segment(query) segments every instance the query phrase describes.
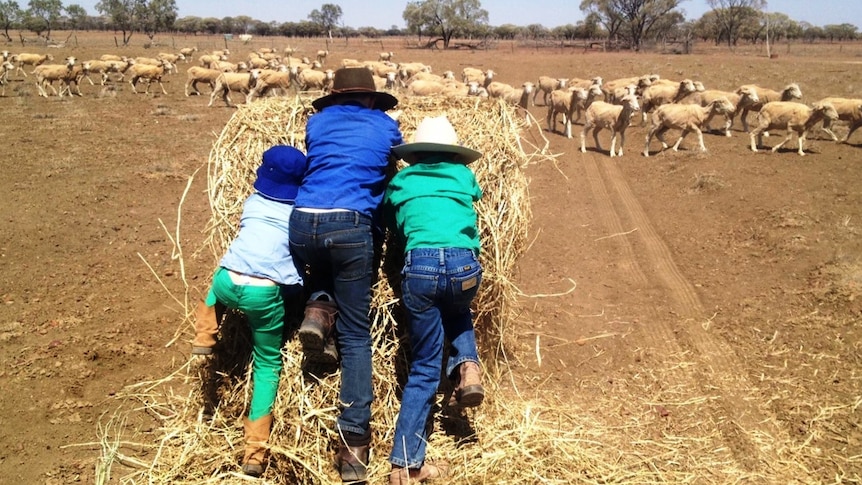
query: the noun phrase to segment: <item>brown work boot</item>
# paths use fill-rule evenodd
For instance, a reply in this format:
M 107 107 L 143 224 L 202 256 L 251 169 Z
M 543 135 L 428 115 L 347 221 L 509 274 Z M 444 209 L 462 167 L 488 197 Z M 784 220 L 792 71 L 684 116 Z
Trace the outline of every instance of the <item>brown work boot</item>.
M 319 353 L 307 353 L 305 354 L 308 361 L 327 366 L 333 366 L 339 363 L 339 355 L 334 337 L 330 335 L 323 348 Z
M 411 469 L 397 466 L 393 466 L 389 478 L 390 485 L 407 485 L 411 483 L 419 483 L 440 478 L 445 478 L 448 474 L 449 467 L 448 463 L 442 462 L 433 463 L 425 462 L 420 469 Z
M 324 352 L 327 342 L 331 335 L 334 327 L 337 313 L 337 307 L 334 301 L 318 300 L 309 300 L 306 305 L 304 318 L 298 332 L 299 338 L 303 348 L 303 352 L 312 360 L 316 361 L 321 360 L 316 357 Z
M 367 466 L 369 462 L 369 445 L 355 446 L 351 446 L 344 444 L 340 448 L 337 459 L 340 475 L 343 482 L 358 482 L 365 481 L 367 476 Z
M 264 471 L 268 441 L 273 417 L 269 414 L 252 421 L 244 417 L 244 431 L 246 443 L 244 457 L 242 463 L 242 471 L 249 476 L 259 477 Z
M 211 354 L 217 341 L 216 338 L 219 328 L 220 313 L 217 308 L 219 304 L 212 306 L 206 305 L 205 301 L 201 300 L 197 307 L 194 325 L 196 334 L 192 344 L 192 349 L 191 353 L 194 355 L 207 355 Z
M 458 366 L 456 376 L 456 384 L 449 402 L 449 406 L 472 407 L 480 406 L 484 399 L 484 389 L 482 383 L 482 373 L 481 369 L 477 363 L 470 361 L 466 361 Z

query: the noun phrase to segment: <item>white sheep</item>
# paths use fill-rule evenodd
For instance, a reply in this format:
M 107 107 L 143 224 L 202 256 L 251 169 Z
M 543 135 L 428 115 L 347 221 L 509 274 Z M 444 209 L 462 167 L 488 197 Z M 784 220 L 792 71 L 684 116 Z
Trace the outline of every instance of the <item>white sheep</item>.
M 390 51 L 391 52 L 380 52 L 378 55 L 378 60 L 381 61 L 391 61 L 394 56 L 394 53 Z
M 664 133 L 669 129 L 682 129 L 680 136 L 674 145 L 672 150 L 677 151 L 679 146 L 686 135 L 692 131 L 697 132 L 699 147 L 702 152 L 707 151 L 704 143 L 702 130 L 707 120 L 716 114 L 722 114 L 731 112 L 736 108 L 726 97 L 718 97 L 703 107 L 695 104 L 667 104 L 657 107 L 650 117 L 651 125 L 646 136 L 646 142 L 643 154 L 649 158 L 649 145 L 653 135 L 662 143 L 662 149 L 669 148 L 664 139 Z
M 432 72 L 432 67 L 420 62 L 406 62 L 397 64 L 398 80 L 402 87 L 406 87 L 406 81 L 419 72 Z
M 109 75 L 112 73 L 119 74 L 119 80 L 124 83 L 125 79 L 125 75 L 128 71 L 129 67 L 135 63 L 130 59 L 126 60 L 113 60 L 105 61 L 107 66 L 106 74 Z
M 648 114 L 655 108 L 662 105 L 670 103 L 676 103 L 692 93 L 696 92 L 696 88 L 690 79 L 685 79 L 677 83 L 673 82 L 656 82 L 645 88 L 642 92 L 642 105 L 641 109 L 642 117 L 642 124 L 646 124 Z
M 848 123 L 849 130 L 847 134 L 840 140 L 831 129 L 832 120 L 825 118 L 822 125 L 821 130 L 829 134 L 832 139 L 841 143 L 847 143 L 849 138 L 855 130 L 862 126 L 862 99 L 831 97 L 820 100 L 820 103 L 830 103 L 835 109 L 838 115 L 838 120 Z
M 125 61 L 129 59 L 125 56 L 123 56 L 112 54 L 104 54 L 100 56 L 99 60 L 106 61 Z
M 176 66 L 179 61 L 185 61 L 186 59 L 184 54 L 180 53 L 175 54 L 171 53 L 160 53 L 157 55 L 157 59 L 164 59 L 169 61 L 173 67 L 171 73 L 177 73 L 177 68 Z
M 585 89 L 589 89 L 594 85 L 600 88 L 603 84 L 603 78 L 600 76 L 596 76 L 590 79 L 570 78 L 569 77 L 568 86 L 573 87 L 579 87 Z
M 25 77 L 27 77 L 27 73 L 23 70 L 23 66 L 27 65 L 36 67 L 54 59 L 54 55 L 49 54 L 20 53 L 16 55 L 17 62 L 16 69 L 16 73 L 20 72 Z
M 486 86 L 485 86 L 490 98 L 495 99 L 504 97 L 508 93 L 512 92 L 515 88 L 511 85 L 500 81 L 493 81 Z
M 548 127 L 550 131 L 555 131 L 557 114 L 562 113 L 565 127 L 565 134 L 567 138 L 572 139 L 571 127 L 573 123 L 580 119 L 581 113 L 587 109 L 602 93 L 600 86 L 596 85 L 592 85 L 588 90 L 580 87 L 572 87 L 562 90 L 556 90 L 552 92 L 547 117 Z
M 48 97 L 45 87 L 50 87 L 55 95 L 63 96 L 64 90 L 62 86 L 59 92 L 53 87 L 53 82 L 57 80 L 60 84 L 67 83 L 69 86 L 72 81 L 77 80 L 77 77 L 83 75 L 80 66 L 76 66 L 77 59 L 71 56 L 65 59 L 65 64 L 43 64 L 36 66 L 32 73 L 36 80 L 36 85 L 40 96 L 44 97 Z M 69 91 L 71 95 L 71 87 Z M 80 94 L 80 89 L 77 93 Z
M 266 95 L 271 90 L 276 90 L 282 94 L 286 94 L 296 83 L 296 79 L 290 69 L 282 68 L 278 70 L 269 70 L 271 69 L 260 70 L 254 85 L 250 90 L 245 101 L 248 103 L 259 97 Z
M 211 91 L 214 89 L 217 78 L 222 74 L 222 71 L 206 68 L 199 66 L 192 66 L 187 69 L 187 81 L 185 85 L 185 94 L 187 97 L 191 95 L 201 95 L 201 94 L 197 87 L 197 83 L 205 83 L 210 86 Z M 192 91 L 190 93 L 190 87 Z
M 190 62 L 191 58 L 194 53 L 198 51 L 198 47 L 184 47 L 179 50 L 179 53 L 183 55 L 185 59 L 186 63 Z
M 828 103 L 815 103 L 810 107 L 801 103 L 782 101 L 774 101 L 763 104 L 757 117 L 757 125 L 750 133 L 750 146 L 752 151 L 757 152 L 757 147 L 762 145 L 762 135 L 764 131 L 774 129 L 782 129 L 787 130 L 787 135 L 783 141 L 771 149 L 774 153 L 790 140 L 794 132 L 798 135 L 798 155 L 805 155 L 803 147 L 808 131 L 825 118 L 832 121 L 837 120 L 839 116 L 832 104 Z
M 381 91 L 387 90 L 388 91 L 392 91 L 396 89 L 397 73 L 394 71 L 386 73 L 386 77 L 374 77 L 375 86 L 376 90 Z
M 296 79 L 301 91 L 327 91 L 329 88 L 334 78 L 334 70 L 319 71 L 312 69 L 306 69 L 299 72 Z
M 636 94 L 642 93 L 652 82 L 653 76 L 649 75 L 643 75 L 643 76 L 623 78 L 608 81 L 603 83 L 602 86 L 606 102 L 614 103 L 621 98 L 615 97 L 619 88 L 625 88 L 626 86 L 633 85 L 635 86 Z
M 321 63 L 321 65 L 325 64 L 325 61 L 329 53 L 328 50 L 318 50 L 316 57 L 316 60 Z
M 248 95 L 250 91 L 255 85 L 260 74 L 260 70 L 252 70 L 247 73 L 230 73 L 232 72 L 222 73 L 217 79 L 208 106 L 211 107 L 217 96 L 221 96 L 228 107 L 232 106 L 231 101 L 229 96 L 230 92 L 237 92 Z
M 553 90 L 565 89 L 568 85 L 568 78 L 557 78 L 541 75 L 543 76 L 539 76 L 533 96 L 532 103 L 534 107 L 536 104 L 536 98 L 541 92 L 543 96 L 543 105 L 548 106 L 548 100 Z
M 446 87 L 444 83 L 438 80 L 424 79 L 418 79 L 407 86 L 405 92 L 407 95 L 414 96 L 429 96 L 442 93 Z
M 744 131 L 749 133 L 749 126 L 747 122 L 747 116 L 750 111 L 759 111 L 765 103 L 776 101 L 789 101 L 802 98 L 802 92 L 797 83 L 791 83 L 784 87 L 781 91 L 777 91 L 751 84 L 741 86 L 737 91 L 738 94 L 744 89 L 753 90 L 757 95 L 757 101 L 745 100 L 736 107 L 742 111 L 740 116 Z
M 735 92 L 731 92 L 719 90 L 707 89 L 695 93 L 684 101 L 702 106 L 706 106 L 713 101 L 719 98 L 726 98 L 734 106 L 733 110 L 723 113 L 725 120 L 723 132 L 726 137 L 732 137 L 731 129 L 740 104 L 748 104 L 758 101 L 757 94 L 752 90 L 748 88 L 743 88 Z M 703 125 L 704 129 L 711 130 L 710 123 L 715 114 L 713 113 L 708 116 Z
M 0 86 L 2 86 L 2 93 L 1 95 L 5 97 L 6 86 L 8 83 L 8 78 L 9 72 L 15 69 L 15 65 L 11 62 L 5 59 L 0 66 Z
M 492 69 L 483 70 L 471 67 L 466 67 L 462 69 L 461 77 L 461 81 L 467 84 L 471 82 L 477 82 L 482 87 L 487 89 L 490 83 L 493 82 L 493 78 L 496 73 Z
M 601 150 L 598 133 L 601 129 L 606 128 L 611 131 L 611 138 L 610 157 L 622 156 L 625 139 L 625 130 L 629 126 L 632 115 L 640 109 L 636 95 L 629 94 L 619 100 L 621 104 L 613 104 L 602 101 L 594 101 L 586 111 L 585 123 L 580 135 L 582 153 L 586 153 L 585 140 L 586 134 L 591 128 L 597 150 Z M 620 138 L 619 151 L 615 153 L 615 144 L 618 133 Z
M 82 63 L 84 75 L 93 87 L 94 83 L 89 74 L 100 74 L 100 85 L 104 86 L 109 77 L 108 72 L 110 66 L 107 61 L 95 60 L 89 60 Z
M 136 63 L 130 66 L 127 72 L 130 76 L 129 84 L 133 87 L 133 92 L 137 94 L 136 85 L 139 80 L 144 80 L 147 86 L 144 94 L 148 94 L 149 88 L 153 81 L 157 82 L 165 95 L 168 95 L 162 83 L 162 76 L 173 67 L 169 61 L 165 60 L 160 60 L 159 65 L 139 64 Z

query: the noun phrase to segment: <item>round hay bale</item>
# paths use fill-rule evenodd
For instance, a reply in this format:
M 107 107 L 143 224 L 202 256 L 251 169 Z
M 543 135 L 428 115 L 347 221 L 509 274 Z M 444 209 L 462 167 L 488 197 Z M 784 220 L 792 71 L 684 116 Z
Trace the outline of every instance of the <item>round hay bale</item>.
M 484 194 L 477 207 L 482 246 L 483 282 L 474 304 L 477 338 L 486 372 L 486 400 L 482 407 L 470 411 L 470 417 L 436 414 L 428 450 L 428 459 L 444 457 L 454 465 L 452 473 L 467 480 L 477 472 L 476 463 L 487 450 L 462 444 L 477 440 L 482 424 L 492 424 L 503 403 L 495 403 L 497 364 L 508 343 L 508 324 L 516 296 L 512 278 L 518 258 L 525 251 L 530 212 L 527 180 L 521 169 L 528 160 L 518 141 L 523 121 L 505 103 L 471 98 L 408 98 L 401 100 L 399 121 L 405 140 L 410 140 L 422 117 L 446 114 L 459 134 L 462 143 L 483 152 L 484 157 L 470 165 Z M 182 483 L 219 483 L 238 472 L 243 448 L 242 421 L 250 398 L 248 364 L 249 338 L 239 315 L 233 313 L 223 326 L 220 348 L 201 365 L 191 367 L 204 385 L 192 387 L 184 405 L 175 412 L 157 461 L 147 472 L 159 482 Z M 301 346 L 291 333 L 283 350 L 284 366 L 274 410 L 270 465 L 264 476 L 270 484 L 341 483 L 332 461 L 339 439 L 335 432 L 340 376 L 337 369 L 312 369 L 302 361 Z M 249 193 L 264 150 L 275 144 L 290 144 L 304 151 L 304 133 L 310 98 L 269 98 L 239 107 L 216 141 L 210 154 L 208 177 L 212 218 L 208 227 L 209 243 L 217 259 L 223 254 L 235 234 L 243 203 Z M 372 406 L 373 454 L 369 470 L 371 483 L 384 479 L 390 468 L 387 459 L 400 402 L 400 388 L 406 376 L 407 360 L 401 345 L 403 313 L 388 277 L 398 277 L 403 260 L 400 250 L 386 248 L 372 302 L 373 362 L 375 400 Z

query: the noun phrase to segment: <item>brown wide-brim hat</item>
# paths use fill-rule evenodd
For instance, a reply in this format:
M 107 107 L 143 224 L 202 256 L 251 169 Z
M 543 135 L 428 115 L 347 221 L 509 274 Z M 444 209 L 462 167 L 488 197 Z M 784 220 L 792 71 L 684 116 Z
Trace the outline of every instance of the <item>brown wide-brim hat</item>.
M 316 99 L 312 102 L 312 106 L 318 111 L 333 104 L 341 95 L 350 94 L 367 94 L 376 98 L 374 108 L 383 111 L 388 111 L 398 104 L 397 98 L 385 92 L 377 91 L 371 71 L 365 67 L 350 67 L 348 68 L 341 68 L 335 71 L 332 88 L 329 94 Z

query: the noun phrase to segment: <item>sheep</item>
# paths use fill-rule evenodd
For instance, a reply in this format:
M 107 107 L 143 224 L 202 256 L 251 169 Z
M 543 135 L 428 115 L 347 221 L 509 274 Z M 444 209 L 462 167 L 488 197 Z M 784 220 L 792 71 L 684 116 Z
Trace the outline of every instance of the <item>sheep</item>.
M 191 58 L 194 53 L 198 51 L 198 47 L 184 47 L 179 50 L 179 53 L 183 55 L 186 63 L 190 62 Z
M 166 60 L 161 60 L 158 65 L 138 64 L 136 63 L 131 65 L 128 70 L 130 76 L 129 84 L 133 87 L 133 92 L 137 94 L 136 85 L 139 79 L 143 79 L 148 84 L 144 94 L 147 94 L 151 83 L 154 81 L 158 83 L 162 90 L 164 95 L 168 95 L 161 81 L 162 75 L 172 69 L 172 64 Z
M 217 96 L 221 96 L 228 107 L 232 107 L 229 95 L 231 91 L 239 92 L 248 96 L 249 92 L 255 85 L 260 74 L 260 70 L 252 70 L 247 73 L 230 73 L 232 72 L 222 73 L 217 79 L 208 106 L 212 107 L 213 103 Z
M 452 98 L 455 97 L 476 96 L 480 95 L 479 87 L 478 83 L 474 82 L 466 83 L 466 84 L 456 80 L 448 79 L 444 79 L 444 88 L 442 92 L 443 96 Z
M 599 76 L 596 76 L 590 79 L 569 78 L 568 85 L 570 87 L 579 87 L 585 89 L 590 89 L 594 85 L 601 87 L 603 84 L 603 78 Z
M 391 61 L 394 56 L 394 52 L 380 52 L 378 55 L 378 61 Z
M 16 55 L 17 61 L 16 73 L 20 72 L 27 78 L 27 73 L 23 70 L 23 66 L 28 65 L 33 66 L 34 68 L 47 62 L 54 60 L 54 56 L 50 54 L 44 54 L 20 53 Z
M 744 89 L 749 89 L 753 91 L 757 94 L 758 101 L 747 100 L 747 104 L 742 104 L 736 107 L 742 110 L 740 116 L 744 131 L 749 133 L 749 126 L 747 122 L 747 116 L 750 111 L 759 111 L 765 103 L 776 101 L 790 101 L 803 98 L 798 84 L 792 83 L 784 87 L 781 92 L 770 89 L 760 87 L 756 85 L 744 85 L 737 89 L 737 94 Z
M 212 65 L 220 61 L 226 61 L 228 57 L 221 55 L 223 56 L 217 56 L 209 54 L 205 54 L 199 57 L 199 62 L 200 66 L 208 68 L 213 68 Z
M 602 84 L 602 89 L 604 93 L 606 102 L 614 103 L 619 98 L 615 97 L 617 89 L 631 85 L 635 85 L 637 95 L 638 94 L 642 93 L 645 88 L 652 84 L 652 75 L 644 75 L 642 76 L 617 79 L 606 82 Z
M 390 72 L 395 73 L 397 78 L 398 70 L 396 65 L 391 63 L 378 61 L 368 61 L 361 63 L 361 65 L 368 68 L 372 73 L 376 77 L 385 78 Z
M 0 86 L 2 86 L 2 93 L 1 95 L 5 97 L 6 84 L 8 84 L 8 76 L 9 72 L 15 69 L 15 65 L 11 62 L 5 59 L 0 66 Z
M 832 120 L 825 118 L 822 125 L 821 130 L 827 133 L 835 141 L 841 143 L 847 143 L 849 138 L 855 130 L 862 126 L 862 99 L 853 99 L 834 97 L 829 97 L 818 101 L 821 103 L 830 103 L 835 109 L 838 114 L 838 120 L 849 123 L 849 132 L 840 140 L 831 129 Z
M 669 103 L 676 103 L 688 95 L 697 91 L 691 79 L 685 79 L 677 83 L 656 82 L 645 88 L 642 92 L 642 106 L 641 110 L 642 118 L 642 124 L 646 124 L 648 113 L 657 107 Z
M 566 137 L 570 139 L 572 138 L 571 130 L 572 124 L 580 118 L 581 112 L 587 109 L 602 93 L 601 88 L 597 85 L 593 85 L 588 89 L 578 87 L 561 90 L 556 90 L 551 93 L 551 99 L 548 105 L 547 123 L 549 131 L 555 131 L 556 125 L 556 115 L 562 112 Z
M 397 72 L 393 71 L 388 73 L 387 73 L 385 77 L 374 77 L 375 86 L 378 91 L 387 90 L 391 91 L 396 89 Z
M 461 79 L 465 84 L 472 82 L 477 82 L 482 87 L 487 89 L 490 83 L 493 82 L 493 77 L 496 73 L 490 69 L 483 71 L 479 69 L 470 67 L 467 67 L 463 69 L 462 68 Z
M 109 65 L 107 61 L 95 60 L 89 60 L 82 63 L 84 75 L 93 87 L 94 83 L 89 74 L 99 74 L 101 78 L 100 85 L 104 86 L 109 77 L 108 75 Z
M 431 66 L 418 62 L 411 62 L 409 63 L 401 63 L 397 64 L 398 80 L 402 87 L 406 87 L 406 81 L 419 72 L 432 72 Z
M 120 75 L 120 80 L 122 83 L 125 79 L 125 75 L 129 68 L 134 62 L 131 60 L 118 60 L 120 61 L 112 60 L 108 60 L 110 61 L 105 61 L 107 66 L 106 75 L 108 75 L 111 73 L 115 73 Z
M 197 88 L 197 83 L 201 82 L 209 85 L 212 91 L 214 89 L 216 80 L 222 72 L 218 70 L 205 68 L 200 66 L 192 66 L 187 69 L 187 81 L 185 87 L 185 94 L 187 97 L 191 94 L 198 95 L 202 95 Z M 190 93 L 189 89 L 190 87 L 193 91 Z
M 552 91 L 559 89 L 563 89 L 567 87 L 568 79 L 566 78 L 555 78 L 542 75 L 538 79 L 532 101 L 534 107 L 536 104 L 536 98 L 541 92 L 543 95 L 543 105 L 548 106 L 548 99 Z
M 210 54 L 218 58 L 222 58 L 222 60 L 227 60 L 227 58 L 230 54 L 230 53 L 229 49 L 224 49 L 222 50 L 212 50 Z
M 316 57 L 316 60 L 322 64 L 325 64 L 325 61 L 328 55 L 328 50 L 318 50 Z
M 407 95 L 416 96 L 428 96 L 442 93 L 446 87 L 445 84 L 440 81 L 434 80 L 418 79 L 407 86 L 406 91 Z
M 125 61 L 129 58 L 124 57 L 126 56 L 122 56 L 111 54 L 104 54 L 100 56 L 99 60 L 104 61 Z
M 684 137 L 691 131 L 696 131 L 698 139 L 701 152 L 707 151 L 703 140 L 702 126 L 705 126 L 707 120 L 716 114 L 721 114 L 732 112 L 736 107 L 725 97 L 718 97 L 703 107 L 695 104 L 667 104 L 657 107 L 650 119 L 651 125 L 646 136 L 646 142 L 643 154 L 649 158 L 649 145 L 653 135 L 661 142 L 663 150 L 668 147 L 663 135 L 669 129 L 673 128 L 682 130 L 681 134 L 672 149 L 676 152 Z
M 157 59 L 164 59 L 169 61 L 173 65 L 172 73 L 177 73 L 177 68 L 176 66 L 179 61 L 185 61 L 186 59 L 185 55 L 181 53 L 176 54 L 170 53 L 160 53 L 157 55 Z
M 254 85 L 250 90 L 246 98 L 246 102 L 249 103 L 257 97 L 265 95 L 272 89 L 276 89 L 282 93 L 287 93 L 296 81 L 294 75 L 289 69 L 279 70 L 260 70 Z
M 490 98 L 494 99 L 503 97 L 507 93 L 511 92 L 515 88 L 507 83 L 505 83 L 498 81 L 494 81 L 485 86 L 488 92 Z
M 585 141 L 586 132 L 592 129 L 597 150 L 601 150 L 597 132 L 604 128 L 608 128 L 611 132 L 611 138 L 610 157 L 622 156 L 625 139 L 625 130 L 629 126 L 632 115 L 640 109 L 636 95 L 628 94 L 621 99 L 619 105 L 598 101 L 593 102 L 586 111 L 585 123 L 580 135 L 581 149 L 582 154 L 586 152 Z M 619 151 L 615 154 L 615 146 L 617 133 L 620 137 Z
M 723 132 L 726 137 L 731 137 L 731 128 L 735 117 L 738 111 L 737 107 L 741 104 L 745 104 L 758 101 L 757 94 L 752 90 L 747 87 L 737 92 L 731 92 L 719 90 L 704 90 L 697 92 L 686 98 L 683 102 L 693 103 L 702 106 L 706 106 L 714 100 L 722 97 L 727 99 L 734 107 L 734 109 L 724 113 L 725 121 Z M 710 131 L 710 123 L 715 113 L 711 113 L 704 122 L 703 126 Z
M 343 58 L 341 61 L 341 67 L 365 67 L 364 63 L 356 59 L 348 58 Z
M 750 147 L 753 152 L 758 152 L 757 146 L 762 145 L 762 135 L 764 131 L 771 129 L 787 129 L 787 136 L 782 142 L 772 148 L 772 152 L 777 152 L 792 136 L 793 132 L 796 132 L 798 141 L 798 155 L 804 156 L 803 146 L 808 132 L 819 122 L 825 119 L 832 121 L 839 119 L 839 115 L 831 103 L 815 103 L 810 107 L 801 103 L 782 101 L 771 101 L 763 104 L 757 117 L 757 126 L 750 133 Z
M 214 62 L 210 63 L 209 68 L 219 70 L 223 72 L 240 72 L 247 71 L 248 67 L 246 63 L 242 62 L 237 63 L 233 63 L 223 60 L 219 60 Z
M 306 69 L 300 72 L 299 72 L 296 79 L 301 91 L 310 91 L 312 90 L 327 91 L 334 78 L 334 71 L 330 70 L 323 71 L 319 71 L 311 69 Z
M 55 95 L 62 97 L 64 92 L 62 88 L 59 94 L 53 86 L 54 81 L 64 82 L 71 77 L 78 76 L 83 71 L 74 69 L 77 61 L 76 58 L 70 56 L 65 59 L 65 64 L 39 64 L 32 72 L 36 79 L 36 85 L 40 96 L 45 97 L 49 97 L 45 88 L 47 86 L 51 88 Z

